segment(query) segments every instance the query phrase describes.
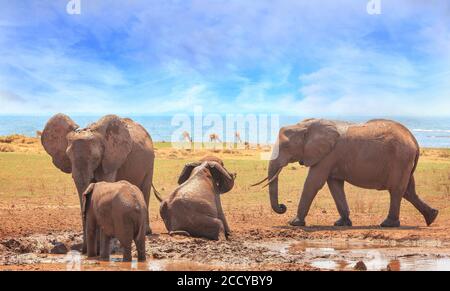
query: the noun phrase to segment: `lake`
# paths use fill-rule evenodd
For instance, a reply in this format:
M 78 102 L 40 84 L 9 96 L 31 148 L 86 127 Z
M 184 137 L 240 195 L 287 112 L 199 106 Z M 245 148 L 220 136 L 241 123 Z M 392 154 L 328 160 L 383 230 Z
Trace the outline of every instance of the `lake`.
M 132 119 L 143 125 L 151 135 L 154 141 L 171 141 L 173 138 L 181 141 L 181 132 L 185 130 L 190 132 L 195 141 L 199 141 L 203 135 L 203 140 L 208 140 L 208 134 L 211 130 L 211 124 L 223 123 L 223 131 L 214 127 L 214 131 L 218 133 L 220 137 L 225 136 L 227 131 L 226 126 L 226 116 L 222 116 L 216 115 L 212 117 L 205 114 L 201 120 L 203 124 L 201 133 L 196 135 L 191 133 L 194 124 L 194 117 L 185 116 L 174 118 L 171 116 L 132 116 Z M 413 133 L 422 147 L 446 148 L 450 148 L 450 117 L 390 117 L 392 119 L 400 122 L 410 129 Z M 253 142 L 257 142 L 256 139 L 261 143 L 273 141 L 277 133 L 280 126 L 296 123 L 305 118 L 296 116 L 279 116 L 278 122 L 271 123 L 269 117 L 266 125 L 264 115 L 242 115 L 249 120 L 256 116 L 256 120 L 255 128 L 247 123 L 240 131 L 242 140 Z M 50 116 L 0 116 L 0 135 L 21 134 L 29 136 L 35 136 L 37 130 L 42 130 Z M 70 116 L 74 121 L 82 127 L 84 127 L 90 123 L 98 120 L 99 116 Z M 353 117 L 337 118 L 335 117 L 331 119 L 336 119 L 357 122 L 363 122 L 373 118 L 371 117 Z M 234 141 L 234 130 L 232 127 L 232 133 L 231 138 L 221 138 L 226 141 Z M 175 121 L 184 121 L 186 128 L 181 129 L 180 124 Z M 248 132 L 256 132 L 258 129 L 261 135 L 251 134 Z M 239 116 L 230 116 L 236 118 Z

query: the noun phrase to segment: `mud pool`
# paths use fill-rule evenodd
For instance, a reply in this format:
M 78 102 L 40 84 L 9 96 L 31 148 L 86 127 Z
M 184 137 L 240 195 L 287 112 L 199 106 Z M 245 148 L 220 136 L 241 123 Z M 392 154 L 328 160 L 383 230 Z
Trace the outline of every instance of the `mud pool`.
M 0 270 L 148 270 L 152 271 L 169 270 L 353 270 L 358 262 L 363 262 L 366 270 L 388 270 L 393 271 L 420 270 L 450 270 L 450 246 L 439 241 L 408 240 L 404 241 L 378 240 L 322 240 L 286 238 L 282 240 L 267 238 L 260 239 L 240 238 L 216 242 L 200 239 L 162 235 L 153 235 L 147 239 L 147 262 L 141 263 L 134 260 L 130 263 L 121 262 L 121 251 L 119 245 L 112 245 L 113 253 L 110 261 L 106 262 L 87 258 L 79 253 L 81 234 L 67 232 L 56 234 L 36 235 L 14 239 L 5 239 L 0 242 Z M 59 250 L 62 245 L 67 248 L 67 253 L 54 254 L 55 247 Z

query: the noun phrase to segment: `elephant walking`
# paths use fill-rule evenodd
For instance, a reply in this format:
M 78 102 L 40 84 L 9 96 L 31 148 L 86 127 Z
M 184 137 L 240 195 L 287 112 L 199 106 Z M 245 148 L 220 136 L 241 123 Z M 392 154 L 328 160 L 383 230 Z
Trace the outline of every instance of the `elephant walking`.
M 154 158 L 155 157 L 152 139 L 146 130 L 139 124 L 127 118 L 123 118 L 113 115 L 107 115 L 82 130 L 70 117 L 63 114 L 56 114 L 47 123 L 43 131 L 41 139 L 42 144 L 47 153 L 52 157 L 53 164 L 62 171 L 66 173 L 71 173 L 76 186 L 81 205 L 82 195 L 90 183 L 103 181 L 110 182 L 125 180 L 137 186 L 143 194 L 148 208 L 149 199 L 153 176 Z M 86 252 L 85 226 L 83 220 L 83 252 Z M 147 217 L 147 233 L 151 232 L 149 222 Z
M 367 189 L 388 190 L 390 194 L 390 204 L 388 216 L 380 225 L 384 227 L 400 227 L 399 215 L 401 200 L 405 199 L 414 205 L 424 217 L 427 225 L 431 225 L 438 215 L 438 211 L 432 208 L 420 199 L 416 193 L 414 175 L 420 153 L 418 143 L 410 131 L 402 125 L 394 121 L 379 119 L 369 121 L 363 124 L 358 124 L 320 119 L 307 119 L 295 125 L 287 126 L 280 129 L 277 143 L 268 167 L 268 177 L 256 185 L 268 180 L 271 205 L 274 211 L 282 215 L 286 210 L 286 206 L 278 203 L 278 176 L 282 169 L 289 163 L 297 162 L 310 168 L 304 185 L 296 217 L 289 224 L 296 226 L 303 226 L 313 200 L 320 189 L 327 183 L 341 218 L 334 224 L 338 226 L 351 226 L 350 213 L 344 190 L 344 182 Z

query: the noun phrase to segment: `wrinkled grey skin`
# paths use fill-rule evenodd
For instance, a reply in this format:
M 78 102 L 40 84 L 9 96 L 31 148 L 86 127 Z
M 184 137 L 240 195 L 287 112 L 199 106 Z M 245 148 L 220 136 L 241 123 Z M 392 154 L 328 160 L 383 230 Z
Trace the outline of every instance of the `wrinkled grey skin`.
M 139 261 L 146 261 L 145 248 L 145 237 L 147 222 L 147 207 L 140 189 L 126 181 L 113 182 L 115 183 L 101 182 L 90 184 L 83 194 L 82 201 L 82 210 L 84 223 L 86 227 L 87 253 L 89 258 L 97 256 L 97 247 L 96 243 L 100 241 L 100 258 L 103 260 L 109 260 L 110 254 L 110 241 L 112 237 L 116 237 L 120 242 L 123 249 L 123 261 L 131 261 L 132 257 L 131 252 L 131 245 L 134 240 L 137 249 Z
M 180 234 L 217 240 L 224 237 L 228 237 L 230 230 L 223 211 L 219 195 L 230 191 L 234 185 L 235 174 L 230 174 L 224 167 L 223 163 L 220 159 L 213 157 L 207 157 L 198 162 L 187 164 L 180 175 L 178 182 L 180 186 L 176 188 L 166 200 L 161 201 L 160 214 L 170 234 Z
M 389 120 L 372 120 L 362 124 L 357 124 L 319 119 L 307 119 L 295 125 L 284 127 L 280 129 L 278 140 L 279 153 L 274 152 L 272 159 L 269 164 L 268 173 L 270 200 L 272 209 L 279 214 L 286 212 L 286 206 L 278 203 L 278 174 L 287 164 L 297 162 L 310 168 L 304 185 L 296 217 L 290 223 L 295 226 L 303 226 L 312 202 L 319 190 L 327 183 L 341 217 L 334 225 L 339 226 L 351 226 L 350 213 L 344 190 L 344 182 L 367 189 L 388 190 L 390 194 L 390 201 L 389 214 L 380 226 L 387 227 L 396 227 L 400 225 L 399 216 L 401 200 L 405 199 L 414 205 L 424 217 L 428 226 L 433 222 L 439 212 L 430 207 L 417 196 L 413 174 L 417 165 L 420 151 L 417 141 L 407 128 L 397 122 Z
M 63 114 L 56 114 L 47 123 L 43 131 L 41 139 L 44 148 L 51 157 L 54 165 L 65 173 L 71 173 L 77 189 L 81 203 L 82 194 L 90 183 L 104 181 L 111 182 L 126 180 L 140 188 L 148 207 L 153 175 L 154 155 L 153 143 L 150 136 L 144 128 L 130 119 L 111 115 L 105 116 L 96 122 L 83 129 L 79 129 L 78 125 L 69 117 Z M 86 250 L 85 239 L 83 242 L 83 254 Z M 149 224 L 146 232 L 151 232 Z M 83 234 L 86 229 L 83 224 Z

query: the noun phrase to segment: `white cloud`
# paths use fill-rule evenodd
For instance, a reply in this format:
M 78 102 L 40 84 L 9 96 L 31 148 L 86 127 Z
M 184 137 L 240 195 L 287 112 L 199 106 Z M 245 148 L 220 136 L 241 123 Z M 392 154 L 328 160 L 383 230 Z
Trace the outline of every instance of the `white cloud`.
M 436 6 L 424 1 L 384 1 L 381 16 L 371 16 L 366 13 L 366 2 L 350 0 L 342 1 L 276 1 L 261 0 L 255 1 L 193 0 L 189 1 L 102 1 L 83 1 L 82 14 L 78 16 L 66 15 L 64 1 L 10 1 L 5 4 L 0 25 L 0 90 L 4 92 L 0 113 L 52 113 L 56 111 L 67 111 L 89 113 L 166 113 L 189 110 L 197 104 L 209 111 L 234 112 L 274 112 L 303 115 L 344 114 L 367 114 L 450 115 L 449 99 L 450 31 L 448 20 L 450 3 L 436 0 Z M 4 96 L 19 96 L 27 102 L 17 102 Z
M 428 67 L 424 67 L 422 63 L 397 55 L 384 54 L 373 51 L 345 47 L 335 49 L 329 61 L 324 64 L 322 68 L 312 73 L 303 75 L 300 78 L 302 85 L 300 89 L 303 99 L 296 101 L 292 100 L 291 108 L 300 112 L 317 115 L 368 115 L 382 116 L 389 115 L 449 115 L 449 107 L 443 106 L 448 103 L 450 95 L 449 87 L 443 78 L 437 78 L 430 75 L 434 70 Z

